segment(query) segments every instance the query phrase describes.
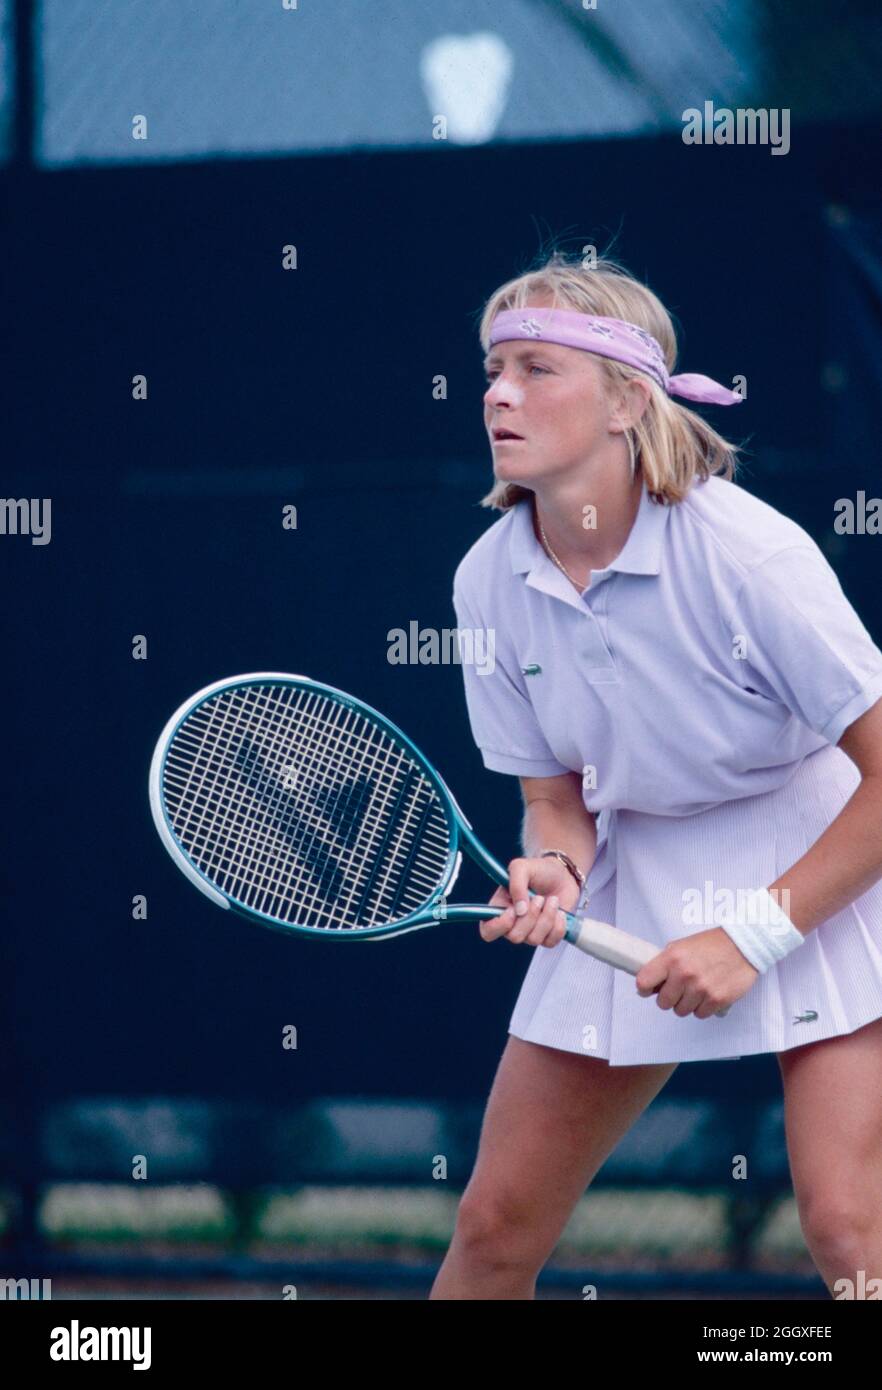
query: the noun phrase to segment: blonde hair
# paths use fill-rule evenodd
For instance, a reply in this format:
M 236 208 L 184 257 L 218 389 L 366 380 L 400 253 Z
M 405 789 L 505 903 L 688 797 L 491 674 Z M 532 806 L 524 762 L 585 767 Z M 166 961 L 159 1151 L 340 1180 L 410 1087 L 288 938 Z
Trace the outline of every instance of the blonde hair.
M 489 349 L 490 328 L 496 315 L 504 309 L 521 309 L 538 297 L 551 298 L 552 305 L 632 322 L 658 340 L 669 372 L 673 373 L 677 357 L 677 342 L 671 316 L 657 296 L 623 266 L 606 256 L 586 265 L 578 254 L 570 256 L 558 250 L 540 267 L 516 277 L 496 290 L 481 312 L 479 335 L 485 354 Z M 609 391 L 636 379 L 650 382 L 651 395 L 641 418 L 626 433 L 633 477 L 639 467 L 654 502 L 681 502 L 695 481 L 720 473 L 728 480 L 734 479 L 739 448 L 723 438 L 698 414 L 673 400 L 653 379 L 620 362 L 597 355 Z M 505 512 L 525 497 L 532 497 L 532 489 L 499 480 L 480 503 Z

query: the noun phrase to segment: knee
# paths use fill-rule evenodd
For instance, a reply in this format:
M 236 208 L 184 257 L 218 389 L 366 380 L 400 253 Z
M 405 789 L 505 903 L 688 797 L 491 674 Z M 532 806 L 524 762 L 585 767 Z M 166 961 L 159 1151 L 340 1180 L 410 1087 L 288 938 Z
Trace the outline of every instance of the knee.
M 476 1262 L 493 1267 L 523 1268 L 533 1266 L 537 1257 L 534 1248 L 538 1240 L 535 1226 L 523 1204 L 512 1195 L 476 1187 L 466 1189 L 461 1199 L 456 1220 L 456 1239 L 462 1253 Z
M 873 1232 L 879 1218 L 871 1203 L 858 1197 L 819 1191 L 803 1195 L 799 1202 L 801 1227 L 807 1243 L 813 1254 L 821 1254 L 828 1265 L 842 1268 L 844 1273 L 862 1266 L 873 1243 Z

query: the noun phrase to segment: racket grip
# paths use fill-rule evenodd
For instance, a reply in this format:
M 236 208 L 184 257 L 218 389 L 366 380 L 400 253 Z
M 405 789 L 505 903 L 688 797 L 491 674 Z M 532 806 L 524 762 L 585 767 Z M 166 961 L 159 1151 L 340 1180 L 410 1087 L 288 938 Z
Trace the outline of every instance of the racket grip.
M 659 953 L 659 947 L 609 924 L 587 917 L 578 918 L 568 913 L 567 941 L 589 955 L 635 976 L 644 965 Z M 716 1011 L 716 1016 L 725 1017 L 729 1011 L 728 1006 Z

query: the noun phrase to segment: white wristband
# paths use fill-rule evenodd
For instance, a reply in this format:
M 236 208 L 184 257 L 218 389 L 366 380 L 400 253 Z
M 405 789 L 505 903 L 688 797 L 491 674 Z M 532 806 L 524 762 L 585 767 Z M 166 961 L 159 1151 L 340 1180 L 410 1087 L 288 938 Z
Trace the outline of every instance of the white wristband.
M 729 918 L 719 923 L 752 966 L 761 973 L 804 943 L 805 939 L 765 887 L 746 894 L 738 893 L 736 910 Z

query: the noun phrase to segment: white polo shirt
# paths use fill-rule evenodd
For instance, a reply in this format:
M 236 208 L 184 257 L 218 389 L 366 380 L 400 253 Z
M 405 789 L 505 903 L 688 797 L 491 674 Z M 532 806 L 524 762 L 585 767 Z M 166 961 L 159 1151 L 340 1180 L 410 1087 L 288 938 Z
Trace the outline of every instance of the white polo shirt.
M 653 504 L 646 489 L 622 553 L 578 594 L 545 553 L 533 533 L 529 501 L 522 502 L 489 527 L 458 565 L 453 598 L 460 628 L 494 628 L 494 661 L 462 665 L 471 729 L 488 768 L 529 777 L 581 772 L 585 806 L 599 815 L 597 852 L 577 908 L 659 946 L 705 928 L 683 910 L 696 894 L 769 886 L 808 850 L 844 806 L 860 780 L 858 769 L 835 744 L 846 728 L 882 696 L 882 655 L 851 607 L 825 557 L 805 530 L 732 482 L 713 476 L 672 507 Z M 810 933 L 804 945 L 759 978 L 723 1019 L 682 1018 L 637 995 L 633 978 L 562 944 L 533 951 L 508 1032 L 533 1043 L 609 1059 L 611 1066 L 718 1059 L 781 1050 L 853 1031 L 882 1015 L 882 881 Z
M 592 572 L 588 586 L 580 595 L 546 554 L 533 532 L 530 500 L 523 500 L 488 528 L 463 558 L 454 576 L 453 600 L 459 628 L 494 629 L 495 657 L 492 671 L 462 663 L 470 726 L 487 768 L 520 776 L 545 777 L 575 771 L 582 774 L 585 806 L 593 813 L 619 808 L 675 816 L 689 815 L 730 800 L 773 790 L 787 782 L 802 759 L 825 744 L 836 744 L 846 728 L 882 696 L 882 654 L 848 602 L 829 563 L 806 530 L 734 483 L 713 475 L 673 506 L 653 503 L 646 486 L 626 545 L 608 568 Z

